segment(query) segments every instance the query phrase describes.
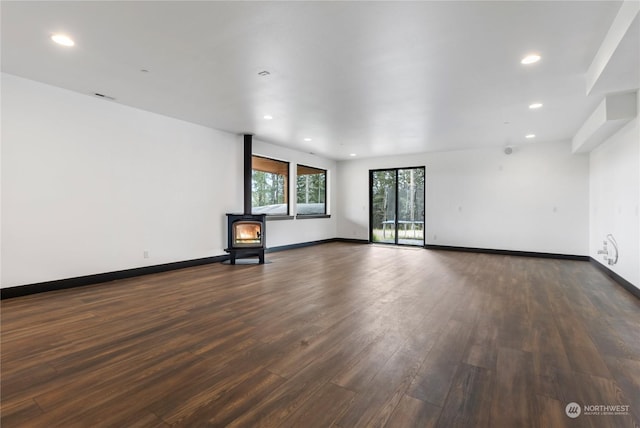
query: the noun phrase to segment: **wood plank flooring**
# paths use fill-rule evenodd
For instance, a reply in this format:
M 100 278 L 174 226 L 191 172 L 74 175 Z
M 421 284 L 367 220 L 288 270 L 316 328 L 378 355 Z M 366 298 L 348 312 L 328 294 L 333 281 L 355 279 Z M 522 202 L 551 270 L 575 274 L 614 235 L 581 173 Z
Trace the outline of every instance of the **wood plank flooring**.
M 199 426 L 268 427 L 632 427 L 640 425 L 640 301 L 585 262 L 337 243 L 317 246 L 268 254 L 266 265 L 209 265 L 108 283 L 5 300 L 1 302 L 1 427 L 192 427 Z M 626 415 L 582 415 L 572 420 L 564 414 L 569 401 L 585 405 L 629 405 Z

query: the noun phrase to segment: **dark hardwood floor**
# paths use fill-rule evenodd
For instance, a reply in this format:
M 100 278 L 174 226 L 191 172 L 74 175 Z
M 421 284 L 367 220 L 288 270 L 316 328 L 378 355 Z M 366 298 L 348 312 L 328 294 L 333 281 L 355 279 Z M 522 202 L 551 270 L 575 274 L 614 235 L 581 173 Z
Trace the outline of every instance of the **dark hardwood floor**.
M 1 302 L 1 427 L 160 427 L 164 426 L 311 427 L 634 427 L 640 419 L 640 301 L 586 262 L 338 243 L 268 254 L 269 265 L 234 265 L 214 264 L 120 281 L 5 300 Z M 565 406 L 572 401 L 584 405 L 629 405 L 627 415 L 584 415 L 571 419 L 565 415 Z

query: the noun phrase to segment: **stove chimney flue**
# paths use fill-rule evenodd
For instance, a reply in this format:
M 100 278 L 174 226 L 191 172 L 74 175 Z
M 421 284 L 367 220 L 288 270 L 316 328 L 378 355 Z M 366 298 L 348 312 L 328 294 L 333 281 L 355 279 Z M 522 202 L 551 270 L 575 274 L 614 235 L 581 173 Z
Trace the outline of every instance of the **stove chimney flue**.
M 246 133 L 244 136 L 244 210 L 243 214 L 252 214 L 252 135 Z

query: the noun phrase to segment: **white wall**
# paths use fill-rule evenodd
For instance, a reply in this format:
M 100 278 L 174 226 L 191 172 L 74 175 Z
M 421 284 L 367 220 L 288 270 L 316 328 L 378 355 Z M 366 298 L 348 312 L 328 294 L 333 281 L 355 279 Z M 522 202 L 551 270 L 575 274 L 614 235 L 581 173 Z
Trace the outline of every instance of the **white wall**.
M 577 255 L 588 255 L 588 157 L 584 155 L 571 155 L 570 142 L 555 143 L 538 143 L 516 147 L 511 155 L 505 155 L 501 148 L 429 153 L 416 155 L 343 161 L 338 164 L 340 190 L 337 205 L 339 214 L 338 237 L 368 239 L 368 170 L 391 167 L 426 166 L 426 224 L 428 244 Z
M 242 141 L 241 137 L 2 73 L 1 186 L 2 251 L 0 285 L 7 287 L 224 254 L 226 239 L 226 212 L 242 211 Z M 331 218 L 269 221 L 267 246 L 271 247 L 339 237 L 368 240 L 368 170 L 388 167 L 427 166 L 427 240 L 429 244 L 584 255 L 602 260 L 596 253 L 607 233 L 613 233 L 620 246 L 620 262 L 611 269 L 640 287 L 640 233 L 638 207 L 640 196 L 640 159 L 638 122 L 636 118 L 588 156 L 570 154 L 570 142 L 521 145 L 509 157 L 498 148 L 422 154 L 336 162 L 253 139 L 254 154 L 290 161 L 293 175 L 297 163 L 328 170 L 328 208 Z
M 267 247 L 272 247 L 336 238 L 337 223 L 335 210 L 337 189 L 336 173 L 336 162 L 307 153 L 297 151 L 267 143 L 253 138 L 253 154 L 289 162 L 290 166 L 289 194 L 292 201 L 290 211 L 291 216 L 296 214 L 295 197 L 295 173 L 297 164 L 319 168 L 327 170 L 327 211 L 331 218 L 305 219 L 293 219 L 268 221 L 267 228 Z
M 237 136 L 2 73 L 2 287 L 7 287 L 224 254 L 226 243 L 226 213 L 242 208 L 242 142 Z M 142 257 L 145 250 L 149 251 L 149 258 Z
M 590 155 L 590 256 L 636 286 L 640 289 L 640 218 L 639 214 L 640 192 L 640 132 L 637 117 L 593 151 Z M 596 253 L 603 248 L 603 242 L 608 234 L 612 234 L 617 242 L 619 249 L 619 259 L 616 265 L 610 266 L 603 260 L 603 256 Z M 640 111 L 640 101 L 637 109 Z

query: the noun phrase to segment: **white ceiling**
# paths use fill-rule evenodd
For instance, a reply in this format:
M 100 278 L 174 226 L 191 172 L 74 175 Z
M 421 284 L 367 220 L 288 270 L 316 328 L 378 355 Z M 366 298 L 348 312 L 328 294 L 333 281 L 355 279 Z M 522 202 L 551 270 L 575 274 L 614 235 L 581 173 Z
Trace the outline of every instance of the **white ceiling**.
M 610 88 L 617 91 L 638 88 L 636 53 L 630 74 L 628 58 L 610 73 L 615 79 L 602 79 L 595 93 L 586 94 L 585 75 L 622 3 L 617 1 L 493 2 L 141 2 L 1 2 L 2 71 L 87 94 L 101 93 L 115 98 L 116 102 L 234 133 L 253 133 L 259 139 L 336 159 L 347 159 L 352 152 L 361 157 L 514 144 L 535 144 L 523 136 L 535 132 L 537 142 L 569 140 Z M 77 42 L 71 49 L 56 45 L 48 39 L 55 32 L 67 33 Z M 519 61 L 525 54 L 536 51 L 543 56 L 539 63 L 525 67 Z M 531 111 L 527 106 L 536 100 L 545 103 L 541 110 Z M 637 41 L 630 41 L 625 49 L 638 50 Z M 265 69 L 271 73 L 265 78 L 257 74 Z M 274 120 L 262 119 L 268 113 Z

